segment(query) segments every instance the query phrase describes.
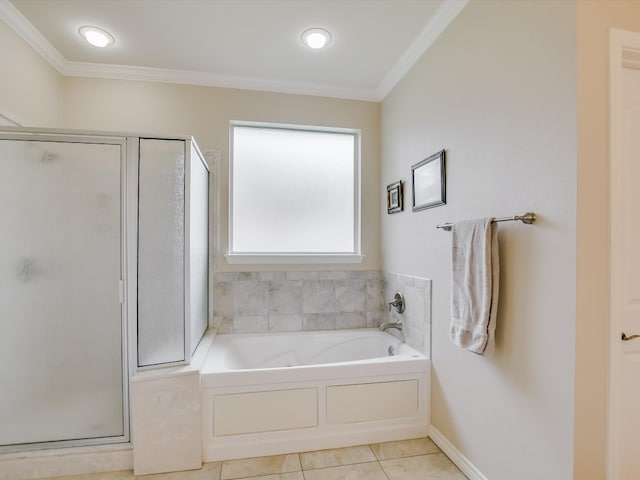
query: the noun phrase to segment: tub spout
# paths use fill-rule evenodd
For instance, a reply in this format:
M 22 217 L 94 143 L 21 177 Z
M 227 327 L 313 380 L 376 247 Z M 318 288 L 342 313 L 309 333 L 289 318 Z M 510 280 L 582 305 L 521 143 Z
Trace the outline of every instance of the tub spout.
M 403 329 L 403 326 L 401 321 L 396 322 L 382 323 L 379 327 L 380 331 L 385 331 L 388 329 L 396 329 L 400 331 L 404 330 Z

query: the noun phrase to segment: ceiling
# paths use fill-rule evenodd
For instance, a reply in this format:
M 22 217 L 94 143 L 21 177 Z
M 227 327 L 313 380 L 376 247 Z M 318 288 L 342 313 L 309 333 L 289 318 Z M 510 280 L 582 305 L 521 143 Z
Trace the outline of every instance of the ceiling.
M 0 0 L 0 16 L 63 75 L 148 80 L 305 94 L 378 101 L 383 98 L 465 6 L 469 0 Z M 101 49 L 89 46 L 77 32 L 82 25 L 98 26 L 110 32 L 117 40 L 113 46 Z M 301 43 L 300 34 L 311 27 L 323 27 L 334 36 L 329 46 L 322 50 L 311 50 Z

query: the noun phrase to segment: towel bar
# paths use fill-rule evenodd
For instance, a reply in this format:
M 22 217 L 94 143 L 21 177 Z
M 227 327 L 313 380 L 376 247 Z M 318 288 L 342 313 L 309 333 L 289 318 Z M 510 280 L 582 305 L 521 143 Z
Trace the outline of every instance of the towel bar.
M 535 223 L 537 217 L 534 212 L 527 212 L 522 215 L 516 215 L 511 217 L 507 217 L 495 218 L 493 222 L 518 221 L 520 221 L 526 224 L 531 224 Z M 449 223 L 442 224 L 436 225 L 436 228 L 445 230 L 446 231 L 451 231 L 453 224 Z

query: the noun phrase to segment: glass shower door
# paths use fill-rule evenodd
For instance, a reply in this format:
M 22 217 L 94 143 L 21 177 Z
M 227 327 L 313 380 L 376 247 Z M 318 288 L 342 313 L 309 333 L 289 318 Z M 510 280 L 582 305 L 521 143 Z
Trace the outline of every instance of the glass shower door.
M 128 432 L 124 402 L 124 382 L 123 319 L 121 299 L 122 260 L 121 193 L 124 143 L 115 139 L 95 142 L 82 138 L 35 141 L 35 137 L 11 139 L 5 135 L 0 143 L 0 344 L 0 447 L 47 442 L 113 443 L 115 437 L 126 439 Z

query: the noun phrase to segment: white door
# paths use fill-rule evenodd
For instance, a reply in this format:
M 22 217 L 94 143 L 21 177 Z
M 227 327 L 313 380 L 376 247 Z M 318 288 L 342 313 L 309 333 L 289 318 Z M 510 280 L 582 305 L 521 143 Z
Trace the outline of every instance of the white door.
M 640 214 L 640 109 L 640 34 L 613 30 L 611 40 L 611 274 L 611 330 L 610 353 L 610 379 L 608 480 L 640 480 Z

